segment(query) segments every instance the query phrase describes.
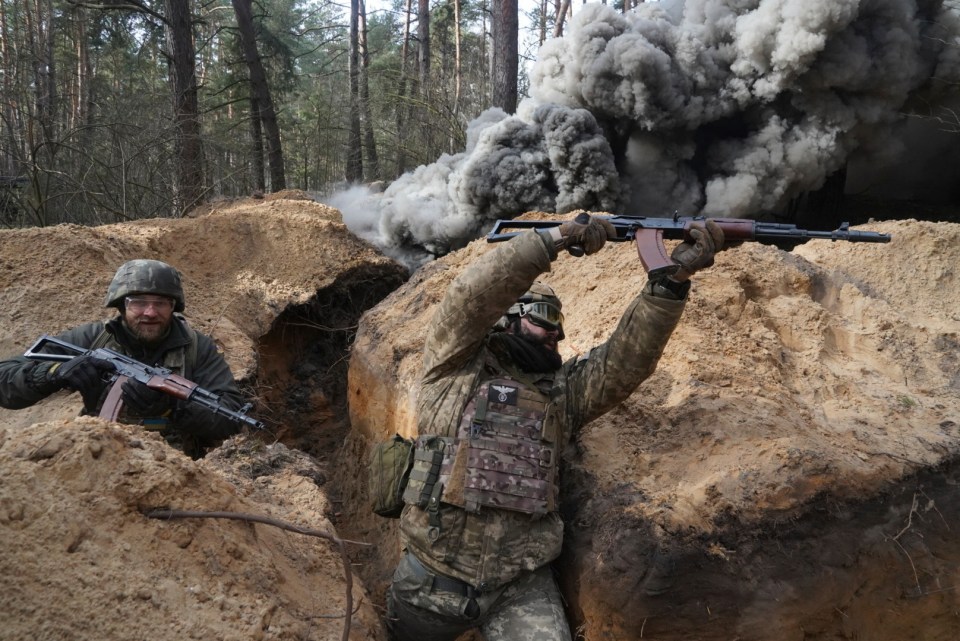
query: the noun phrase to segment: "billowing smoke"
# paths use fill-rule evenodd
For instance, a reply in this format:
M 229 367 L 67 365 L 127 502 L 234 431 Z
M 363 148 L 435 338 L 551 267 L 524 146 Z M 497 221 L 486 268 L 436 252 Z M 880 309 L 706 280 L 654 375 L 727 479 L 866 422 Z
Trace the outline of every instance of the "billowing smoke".
M 606 4 L 584 5 L 569 23 L 565 37 L 546 41 L 531 72 L 531 97 L 522 101 L 515 116 L 492 108 L 470 124 L 465 152 L 445 156 L 394 181 L 382 194 L 363 193 L 361 200 L 335 199 L 352 229 L 413 266 L 478 237 L 496 218 L 509 218 L 531 210 L 566 212 L 579 208 L 654 216 L 704 214 L 745 217 L 783 208 L 794 196 L 818 188 L 854 154 L 893 157 L 893 134 L 914 104 L 928 105 L 960 80 L 960 9 L 956 0 L 679 0 L 643 4 L 624 16 Z

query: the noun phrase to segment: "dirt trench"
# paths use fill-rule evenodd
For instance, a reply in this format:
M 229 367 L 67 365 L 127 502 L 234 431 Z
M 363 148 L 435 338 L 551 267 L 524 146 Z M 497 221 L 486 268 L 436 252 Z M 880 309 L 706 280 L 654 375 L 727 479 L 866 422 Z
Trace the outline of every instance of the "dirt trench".
M 313 457 L 322 471 L 315 480 L 330 499 L 331 510 L 326 515 L 341 538 L 364 542 L 370 546 L 351 548 L 351 555 L 357 575 L 367 587 L 378 611 L 383 612 L 384 575 L 396 561 L 396 521 L 376 517 L 369 508 L 366 489 L 366 449 L 351 431 L 348 407 L 347 373 L 352 344 L 361 315 L 400 285 L 400 279 L 378 277 L 371 280 L 362 277 L 350 279 L 320 292 L 306 304 L 290 307 L 280 314 L 268 333 L 260 339 L 258 347 L 260 366 L 255 385 L 259 415 L 268 425 L 266 433 L 259 435 L 259 440 L 266 443 L 275 441 Z M 271 474 L 272 470 L 264 468 L 261 473 Z
M 329 287 L 320 291 L 305 304 L 290 306 L 281 313 L 258 343 L 259 369 L 254 387 L 259 415 L 268 426 L 263 441 L 275 440 L 324 462 L 334 462 L 350 431 L 347 403 L 347 371 L 351 348 L 360 316 L 404 282 L 401 274 L 387 275 L 361 267 L 343 275 Z M 338 475 L 333 479 L 337 485 L 352 481 Z
M 825 495 L 798 515 L 787 513 L 778 519 L 752 524 L 733 511 L 721 517 L 713 534 L 664 531 L 657 523 L 623 509 L 636 501 L 638 490 L 627 483 L 612 492 L 600 491 L 593 475 L 579 464 L 574 450 L 565 475 L 563 514 L 567 526 L 565 550 L 554 566 L 566 598 L 572 630 L 592 629 L 591 638 L 609 638 L 626 629 L 634 639 L 729 641 L 740 639 L 775 639 L 785 641 L 848 639 L 949 641 L 960 627 L 960 611 L 955 607 L 960 550 L 953 541 L 960 529 L 960 461 L 925 470 L 866 500 L 844 502 Z M 368 444 L 361 433 L 352 432 L 347 409 L 347 364 L 360 315 L 400 284 L 381 280 L 376 288 L 360 287 L 354 282 L 329 288 L 304 305 L 285 310 L 260 342 L 261 366 L 258 384 L 263 411 L 276 439 L 317 459 L 326 473 L 315 480 L 332 497 L 329 517 L 341 537 L 371 544 L 351 552 L 356 571 L 382 617 L 384 592 L 397 557 L 397 521 L 376 517 L 369 510 L 365 466 Z M 623 613 L 619 619 L 600 619 L 612 612 Z M 604 514 L 599 523 L 584 521 Z M 462 641 L 480 639 L 471 632 Z M 602 556 L 601 564 L 584 562 Z
M 579 526 L 567 528 L 564 552 L 556 564 L 573 628 L 590 628 L 592 638 L 614 638 L 626 630 L 633 639 L 724 641 L 770 639 L 780 641 L 867 639 L 874 641 L 950 641 L 960 628 L 960 610 L 956 608 L 960 551 L 954 542 L 960 523 L 960 462 L 954 461 L 935 469 L 927 469 L 866 500 L 845 502 L 824 495 L 799 515 L 791 514 L 760 524 L 745 522 L 732 513 L 712 535 L 666 531 L 650 521 L 621 509 L 637 498 L 629 485 L 612 494 L 598 493 L 589 474 L 571 469 L 566 478 L 565 522 Z M 604 514 L 599 523 L 584 523 L 585 515 Z M 611 612 L 621 613 L 618 618 L 607 618 Z
M 408 279 L 408 271 L 347 231 L 338 212 L 294 193 L 271 198 L 218 203 L 200 216 L 182 219 L 159 219 L 96 227 L 61 226 L 0 232 L 0 353 L 19 354 L 39 336 L 114 315 L 103 307 L 103 295 L 118 265 L 135 257 L 164 260 L 182 272 L 188 322 L 214 339 L 254 406 L 250 412 L 268 425 L 264 433 L 240 434 L 196 462 L 170 449 L 160 436 L 136 426 L 116 425 L 94 418 L 78 418 L 80 396 L 65 391 L 23 410 L 0 409 L 0 532 L 8 544 L 0 555 L 0 573 L 9 589 L 0 594 L 0 611 L 10 614 L 0 626 L 0 638 L 11 641 L 152 638 L 158 641 L 189 638 L 298 640 L 341 638 L 345 603 L 343 561 L 332 547 L 267 526 L 206 519 L 169 523 L 144 518 L 143 507 L 249 513 L 315 529 L 334 531 L 331 520 L 341 513 L 338 484 L 345 476 L 336 456 L 349 428 L 346 409 L 346 368 L 359 317 Z M 352 582 L 356 598 L 350 638 L 354 641 L 383 641 L 385 632 L 357 575 Z
M 305 304 L 290 306 L 279 315 L 267 333 L 259 339 L 258 349 L 260 365 L 255 388 L 259 415 L 267 424 L 269 436 L 319 459 L 328 459 L 340 448 L 350 429 L 347 411 L 346 379 L 351 346 L 361 314 L 403 283 L 402 274 L 386 274 L 363 266 L 343 274 L 330 286 L 320 291 Z
M 956 608 L 960 551 L 954 540 L 960 528 L 960 460 L 912 476 L 863 501 L 841 501 L 826 495 L 799 513 L 760 523 L 748 522 L 731 512 L 713 534 L 665 531 L 657 523 L 623 509 L 637 500 L 637 490 L 627 484 L 612 492 L 601 492 L 589 472 L 572 465 L 565 473 L 563 513 L 566 527 L 564 551 L 553 567 L 567 603 L 568 617 L 575 639 L 654 639 L 660 641 L 827 641 L 857 639 L 876 641 L 953 641 L 960 626 L 960 609 Z M 341 537 L 367 541 L 372 546 L 355 550 L 351 556 L 377 611 L 383 615 L 383 597 L 398 556 L 398 521 L 374 516 L 369 509 L 364 467 L 368 448 L 362 436 L 348 429 L 328 487 L 336 494 L 338 511 L 330 517 Z M 481 641 L 478 633 L 470 631 L 459 641 Z
M 865 247 L 820 242 L 789 252 L 752 244 L 724 253 L 697 283 L 698 288 L 655 373 L 625 403 L 583 428 L 565 460 L 564 491 L 565 550 L 556 564 L 575 637 L 587 641 L 641 639 L 668 641 L 831 641 L 835 639 L 953 641 L 960 626 L 960 556 L 951 540 L 960 525 L 956 484 L 958 479 L 954 280 L 955 225 L 907 220 L 871 225 L 872 230 L 893 233 L 892 244 Z M 352 426 L 338 463 L 350 467 L 341 490 L 342 511 L 337 528 L 346 536 L 381 543 L 354 557 L 371 595 L 381 595 L 398 557 L 396 522 L 372 516 L 362 481 L 370 445 L 396 432 L 409 436 L 416 431 L 413 400 L 425 324 L 450 279 L 489 248 L 476 244 L 421 269 L 387 301 L 364 315 L 351 356 L 349 389 Z M 566 356 L 587 351 L 610 331 L 637 286 L 635 253 L 613 249 L 588 261 L 557 260 L 548 278 L 564 300 L 569 326 Z M 911 263 L 923 265 L 905 290 L 902 268 Z

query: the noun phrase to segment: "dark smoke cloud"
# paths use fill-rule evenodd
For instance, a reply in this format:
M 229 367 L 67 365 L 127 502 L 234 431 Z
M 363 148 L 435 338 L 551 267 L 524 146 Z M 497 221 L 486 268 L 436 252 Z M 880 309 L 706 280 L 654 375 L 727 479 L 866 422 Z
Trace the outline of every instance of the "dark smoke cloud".
M 535 210 L 566 212 L 581 208 L 643 215 L 704 214 L 745 217 L 781 208 L 793 197 L 818 187 L 855 154 L 894 155 L 893 135 L 913 103 L 928 104 L 960 79 L 960 11 L 957 0 L 689 0 L 642 4 L 625 16 L 602 4 L 584 5 L 569 23 L 565 37 L 546 41 L 531 72 L 531 94 L 512 117 L 497 109 L 488 110 L 469 125 L 467 149 L 400 177 L 382 195 L 359 191 L 330 200 L 343 211 L 347 225 L 391 254 L 414 266 L 440 253 L 462 246 L 485 231 L 493 220 Z

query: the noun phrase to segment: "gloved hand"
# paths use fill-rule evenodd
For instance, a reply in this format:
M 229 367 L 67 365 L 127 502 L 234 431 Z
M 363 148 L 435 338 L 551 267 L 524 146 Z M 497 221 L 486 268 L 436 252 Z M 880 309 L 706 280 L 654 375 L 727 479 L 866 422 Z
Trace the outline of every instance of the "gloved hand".
M 567 249 L 572 255 L 593 254 L 600 250 L 608 239 L 616 238 L 616 231 L 612 224 L 604 218 L 592 217 L 586 213 L 581 213 L 573 220 L 564 222 L 558 227 L 562 240 L 562 247 Z
M 674 280 L 683 281 L 688 279 L 699 270 L 713 265 L 715 253 L 723 249 L 725 240 L 723 230 L 714 220 L 707 218 L 704 223 L 696 222 L 691 224 L 689 234 L 692 240 L 680 243 L 671 254 L 671 259 L 681 266 L 679 271 L 671 276 Z
M 133 379 L 127 379 L 121 386 L 123 402 L 129 414 L 140 417 L 160 416 L 170 407 L 170 399 L 169 395 L 161 391 L 153 389 L 142 383 Z
M 60 387 L 66 387 L 79 392 L 83 399 L 85 407 L 89 410 L 93 410 L 97 408 L 100 399 L 109 382 L 108 374 L 113 372 L 115 368 L 110 362 L 85 354 L 62 363 L 49 374 Z

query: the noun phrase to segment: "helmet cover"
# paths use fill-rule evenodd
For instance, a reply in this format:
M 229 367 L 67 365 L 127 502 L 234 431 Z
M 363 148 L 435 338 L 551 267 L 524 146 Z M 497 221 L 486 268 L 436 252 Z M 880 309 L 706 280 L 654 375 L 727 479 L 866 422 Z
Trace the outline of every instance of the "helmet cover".
M 161 261 L 145 259 L 136 259 L 124 263 L 117 271 L 108 289 L 105 303 L 106 307 L 121 307 L 125 297 L 137 294 L 150 294 L 166 296 L 175 299 L 175 312 L 182 312 L 186 306 L 179 272 L 171 266 Z

